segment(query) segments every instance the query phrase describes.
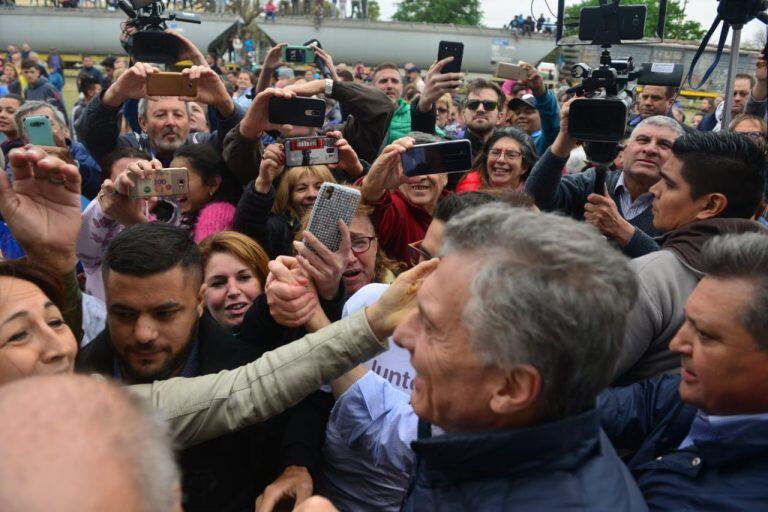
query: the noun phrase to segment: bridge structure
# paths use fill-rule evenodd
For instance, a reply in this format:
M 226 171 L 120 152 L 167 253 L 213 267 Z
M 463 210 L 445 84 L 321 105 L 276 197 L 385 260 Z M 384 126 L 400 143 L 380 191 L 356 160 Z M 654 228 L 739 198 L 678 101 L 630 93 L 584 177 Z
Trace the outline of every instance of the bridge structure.
M 299 44 L 316 37 L 337 61 L 351 63 L 361 61 L 370 66 L 389 60 L 399 65 L 411 62 L 426 69 L 436 58 L 439 40 L 464 42 L 463 70 L 476 73 L 492 73 L 498 61 L 512 62 L 523 61 L 537 63 L 555 48 L 552 36 L 538 35 L 517 38 L 509 32 L 501 29 L 420 23 L 378 22 L 362 19 L 325 19 L 317 29 L 311 17 L 278 17 L 276 22 L 266 22 L 260 18 L 254 22 L 270 43 L 283 42 Z M 65 9 L 49 7 L 18 7 L 11 9 L 0 9 L 0 45 L 28 43 L 39 53 L 55 47 L 60 53 L 124 54 L 119 42 L 120 23 L 127 18 L 122 12 L 97 9 Z M 171 22 L 168 27 L 178 30 L 191 40 L 202 50 L 221 45 L 228 35 L 236 30 L 241 20 L 230 14 L 200 13 L 202 24 Z

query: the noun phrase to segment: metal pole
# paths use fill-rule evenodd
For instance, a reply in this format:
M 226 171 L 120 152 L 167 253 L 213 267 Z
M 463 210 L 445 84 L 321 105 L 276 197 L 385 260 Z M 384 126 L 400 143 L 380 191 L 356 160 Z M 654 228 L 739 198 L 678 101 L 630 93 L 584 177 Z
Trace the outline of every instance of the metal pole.
M 734 78 L 736 74 L 736 69 L 738 61 L 740 44 L 741 27 L 733 29 L 732 39 L 726 90 L 724 102 L 725 103 L 721 126 L 721 130 L 727 131 L 731 120 L 731 105 L 733 101 L 733 96 Z

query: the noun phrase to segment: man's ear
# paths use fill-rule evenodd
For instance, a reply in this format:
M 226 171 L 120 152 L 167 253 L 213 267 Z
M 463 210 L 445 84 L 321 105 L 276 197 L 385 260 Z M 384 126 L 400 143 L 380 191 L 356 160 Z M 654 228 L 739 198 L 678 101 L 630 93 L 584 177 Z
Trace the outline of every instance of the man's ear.
M 520 364 L 504 370 L 500 369 L 498 378 L 492 391 L 489 406 L 494 413 L 500 416 L 506 416 L 523 411 L 531 411 L 541 392 L 543 381 L 541 374 L 535 367 L 525 364 Z
M 725 195 L 718 193 L 711 193 L 703 196 L 695 201 L 699 203 L 700 211 L 696 216 L 696 220 L 704 220 L 721 216 L 728 206 L 728 201 Z
M 141 116 L 138 116 L 138 122 L 140 127 L 143 132 L 146 132 L 146 127 L 147 123 L 145 118 Z

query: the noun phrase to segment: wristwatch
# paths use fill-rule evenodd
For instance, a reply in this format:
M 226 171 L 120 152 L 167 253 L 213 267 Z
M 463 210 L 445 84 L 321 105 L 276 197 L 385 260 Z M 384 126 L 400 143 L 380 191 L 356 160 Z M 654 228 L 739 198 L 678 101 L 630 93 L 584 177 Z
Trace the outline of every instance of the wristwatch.
M 324 91 L 326 96 L 330 96 L 332 94 L 333 90 L 333 80 L 326 77 L 325 82 L 325 91 Z

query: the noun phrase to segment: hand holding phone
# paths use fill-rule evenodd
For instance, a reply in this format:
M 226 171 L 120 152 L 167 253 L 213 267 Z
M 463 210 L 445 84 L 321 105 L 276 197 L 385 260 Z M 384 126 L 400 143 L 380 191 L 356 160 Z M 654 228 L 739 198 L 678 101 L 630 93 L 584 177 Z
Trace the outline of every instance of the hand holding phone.
M 497 63 L 496 77 L 510 80 L 525 81 L 528 76 L 528 72 L 523 66 L 502 62 Z
M 325 102 L 318 99 L 302 97 L 284 98 L 273 96 L 269 98 L 268 113 L 268 119 L 270 123 L 280 125 L 307 126 L 319 128 L 323 126 L 325 118 Z
M 359 190 L 349 187 L 342 186 L 334 183 L 323 182 L 313 206 L 307 230 L 332 252 L 338 251 L 342 237 L 338 222 L 341 218 L 348 226 L 360 202 L 361 194 Z M 310 250 L 312 247 L 305 238 L 304 242 Z
M 172 96 L 193 97 L 197 96 L 197 85 L 191 81 L 187 75 L 180 73 L 162 72 L 149 74 L 146 79 L 146 88 L 148 96 Z
M 299 137 L 295 138 L 289 138 L 284 141 L 285 153 L 285 166 L 290 167 L 335 164 L 339 162 L 339 152 L 335 145 L 337 139 L 330 137 Z
M 464 172 L 472 169 L 472 156 L 471 145 L 468 140 L 457 140 L 417 145 L 405 151 L 402 155 L 403 174 L 408 177 L 440 173 Z
M 282 48 L 282 59 L 284 62 L 299 63 L 315 63 L 315 54 L 314 49 L 309 46 L 292 45 L 288 45 Z
M 438 51 L 437 61 L 443 60 L 451 55 L 454 59 L 443 67 L 442 72 L 445 73 L 459 73 L 461 70 L 464 46 L 463 42 L 440 41 Z
M 129 189 L 129 196 L 134 199 L 140 198 L 163 197 L 185 195 L 188 193 L 188 172 L 186 168 L 163 168 L 165 169 L 155 170 L 151 176 L 135 180 L 137 184 Z
M 44 115 L 25 116 L 23 123 L 24 125 L 24 130 L 27 136 L 27 139 L 30 144 L 42 146 L 56 146 L 56 145 L 53 135 L 51 123 L 48 117 Z

